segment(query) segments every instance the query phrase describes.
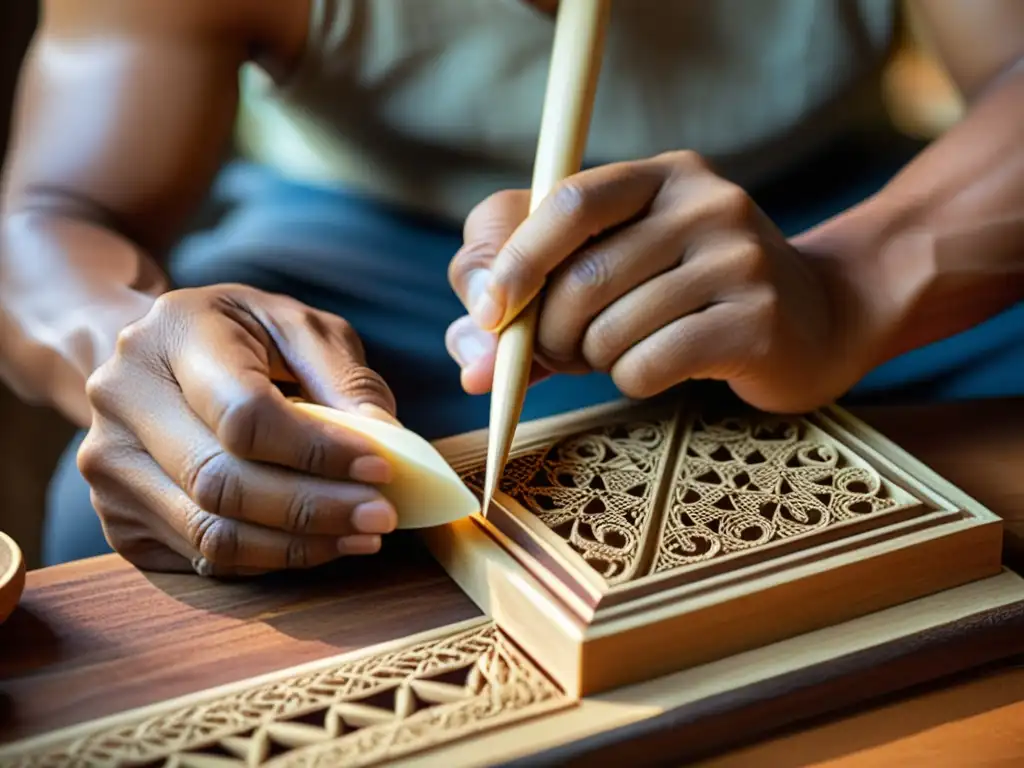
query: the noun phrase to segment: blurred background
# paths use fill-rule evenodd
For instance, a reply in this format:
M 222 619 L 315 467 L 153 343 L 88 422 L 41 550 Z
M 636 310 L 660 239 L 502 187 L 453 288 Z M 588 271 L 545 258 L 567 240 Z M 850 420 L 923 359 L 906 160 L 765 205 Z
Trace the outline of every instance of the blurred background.
M 24 405 L 0 384 L 0 528 L 14 537 L 23 549 L 29 568 L 37 567 L 46 487 L 58 457 L 73 433 L 71 425 L 49 409 Z M 905 8 L 905 28 L 883 79 L 883 91 L 888 117 L 900 132 L 917 139 L 935 138 L 958 120 L 962 110 L 962 103 L 948 79 L 932 58 L 928 41 L 922 37 L 915 23 L 912 8 Z M 37 22 L 38 4 L 33 0 L 3 0 L 0 4 L 0 150 L 6 147 L 11 107 L 21 60 Z

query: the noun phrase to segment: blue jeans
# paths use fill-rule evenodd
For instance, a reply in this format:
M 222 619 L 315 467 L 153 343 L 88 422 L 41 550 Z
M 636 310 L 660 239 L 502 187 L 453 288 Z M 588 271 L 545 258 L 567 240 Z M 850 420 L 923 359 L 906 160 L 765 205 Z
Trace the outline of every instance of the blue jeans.
M 170 273 L 175 286 L 188 287 L 235 282 L 290 295 L 310 305 L 344 316 L 361 333 L 370 365 L 380 372 L 396 395 L 401 421 L 430 439 L 486 426 L 489 399 L 465 395 L 459 385 L 458 369 L 444 350 L 444 329 L 464 311 L 447 284 L 447 264 L 461 244 L 460 223 L 439 222 L 338 191 L 301 185 L 284 179 L 265 168 L 238 163 L 225 167 L 212 197 L 227 210 L 215 225 L 186 238 L 171 258 Z M 1024 303 L 971 330 L 901 357 L 871 373 L 848 396 L 851 401 L 881 396 L 919 401 L 1008 395 L 1024 393 Z M 877 191 L 917 147 L 862 151 L 857 145 L 839 145 L 829 156 L 753 195 L 788 235 L 802 230 Z M 54 564 L 110 551 L 89 500 L 88 488 L 74 464 L 80 434 L 69 446 L 51 483 L 44 540 L 44 563 Z M 620 397 L 606 375 L 554 377 L 530 390 L 524 409 L 524 421 Z

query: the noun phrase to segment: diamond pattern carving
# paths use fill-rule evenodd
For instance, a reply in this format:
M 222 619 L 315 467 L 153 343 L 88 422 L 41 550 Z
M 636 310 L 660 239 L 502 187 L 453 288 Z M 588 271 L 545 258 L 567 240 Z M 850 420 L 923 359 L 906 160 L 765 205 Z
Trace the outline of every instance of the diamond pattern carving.
M 498 632 L 491 623 L 391 652 L 326 666 L 318 671 L 278 680 L 183 706 L 173 706 L 140 720 L 126 713 L 121 724 L 95 730 L 84 737 L 62 740 L 58 732 L 46 745 L 0 765 L 20 767 L 79 766 L 93 768 L 124 765 L 199 768 L 270 766 L 368 766 L 427 749 L 570 704 L 553 683 Z

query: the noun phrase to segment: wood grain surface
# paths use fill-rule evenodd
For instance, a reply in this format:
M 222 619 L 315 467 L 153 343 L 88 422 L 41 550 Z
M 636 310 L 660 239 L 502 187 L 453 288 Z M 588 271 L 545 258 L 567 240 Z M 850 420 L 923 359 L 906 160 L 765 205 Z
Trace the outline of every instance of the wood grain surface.
M 417 632 L 477 615 L 476 609 L 409 535 L 387 536 L 384 551 L 377 557 L 350 560 L 306 574 L 286 574 L 246 583 L 220 583 L 189 576 L 140 573 L 113 555 L 30 573 L 21 606 L 0 629 L 0 741 L 5 741 Z M 803 762 L 744 761 L 720 764 L 813 765 L 870 756 L 866 762 L 835 762 L 835 766 L 898 765 L 1001 765 L 996 756 L 1021 753 L 1019 728 L 1011 727 L 1015 718 L 1024 723 L 1024 673 L 1010 670 L 993 677 L 855 715 L 753 748 L 766 749 L 787 739 L 810 739 L 781 751 L 807 755 Z M 1008 561 L 1024 561 L 1024 400 L 910 408 L 860 408 L 856 413 L 1008 520 Z M 978 762 L 958 745 L 973 740 L 984 745 L 993 762 Z M 825 740 L 849 746 L 823 751 L 818 734 L 837 733 L 836 728 L 849 728 L 844 739 Z M 928 754 L 971 757 L 970 762 L 927 762 Z
M 307 574 L 284 574 L 251 582 L 223 583 L 186 575 L 142 574 L 113 555 L 29 573 L 21 605 L 0 628 L 0 743 L 18 738 L 411 634 L 478 615 L 477 609 L 408 534 L 389 536 L 379 557 L 343 561 Z

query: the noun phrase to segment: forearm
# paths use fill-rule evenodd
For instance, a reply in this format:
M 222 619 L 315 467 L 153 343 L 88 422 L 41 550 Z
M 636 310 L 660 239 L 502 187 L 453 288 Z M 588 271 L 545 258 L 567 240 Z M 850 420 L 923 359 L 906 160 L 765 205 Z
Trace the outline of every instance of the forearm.
M 47 0 L 22 70 L 0 200 L 0 376 L 24 398 L 53 405 L 82 426 L 90 420 L 84 383 L 112 353 L 120 330 L 146 313 L 167 285 L 157 262 L 172 246 L 218 169 L 236 116 L 238 68 L 253 56 L 285 71 L 303 49 L 308 5 L 270 0 L 221 0 L 212 4 L 172 0 L 92 0 L 87 6 L 77 0 Z
M 0 224 L 0 330 L 3 349 L 0 355 L 0 377 L 24 400 L 53 406 L 79 426 L 87 426 L 91 417 L 84 386 L 88 376 L 113 353 L 119 331 L 146 313 L 156 297 L 167 288 L 164 277 L 154 262 L 123 238 L 94 223 L 56 212 L 27 209 L 7 213 Z
M 965 330 L 1024 298 L 1024 67 L 1020 63 L 992 84 L 959 125 L 933 144 L 876 196 L 794 240 L 798 248 L 815 257 L 837 293 L 836 307 L 865 343 L 863 371 L 902 353 Z

